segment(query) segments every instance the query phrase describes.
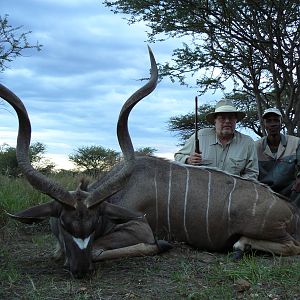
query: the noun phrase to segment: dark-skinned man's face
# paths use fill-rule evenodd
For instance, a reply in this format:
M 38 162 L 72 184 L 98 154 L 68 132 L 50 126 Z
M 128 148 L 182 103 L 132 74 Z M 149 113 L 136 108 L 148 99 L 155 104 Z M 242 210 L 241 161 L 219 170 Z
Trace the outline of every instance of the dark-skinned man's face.
M 272 113 L 269 113 L 264 116 L 264 124 L 268 135 L 277 135 L 280 133 L 281 127 L 281 117 L 276 114 Z

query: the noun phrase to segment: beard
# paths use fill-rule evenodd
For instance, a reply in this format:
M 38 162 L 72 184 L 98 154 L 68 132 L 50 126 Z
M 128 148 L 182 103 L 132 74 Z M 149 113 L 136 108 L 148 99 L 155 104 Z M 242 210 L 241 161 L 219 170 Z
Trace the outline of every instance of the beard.
M 234 131 L 235 130 L 231 127 L 224 127 L 226 128 L 222 128 L 220 132 L 220 136 L 223 137 L 228 137 L 233 135 Z

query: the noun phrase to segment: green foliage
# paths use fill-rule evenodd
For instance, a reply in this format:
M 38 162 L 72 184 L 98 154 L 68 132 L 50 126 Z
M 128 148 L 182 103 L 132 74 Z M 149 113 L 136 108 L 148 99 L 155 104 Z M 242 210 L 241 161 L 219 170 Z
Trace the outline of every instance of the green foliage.
M 12 176 L 15 177 L 19 175 L 20 171 L 18 167 L 18 163 L 16 157 L 16 149 L 13 147 L 8 146 L 7 144 L 4 144 L 0 146 L 0 174 L 8 176 Z
M 247 128 L 253 131 L 257 136 L 262 137 L 263 133 L 257 113 L 257 106 L 255 100 L 246 93 L 239 93 L 238 92 L 228 95 L 224 98 L 231 100 L 237 109 L 246 113 L 246 117 L 237 124 L 237 127 L 243 128 Z M 179 145 L 183 145 L 188 138 L 195 132 L 195 113 L 193 112 L 183 115 L 175 116 L 170 118 L 168 122 L 168 130 L 175 133 L 179 138 L 181 142 Z M 206 105 L 201 105 L 198 109 L 198 129 L 209 127 L 213 126 L 204 119 L 207 113 L 214 111 L 215 104 L 211 105 L 204 104 Z M 269 100 L 266 107 L 263 106 L 263 109 L 276 106 L 271 100 Z M 283 131 L 287 131 L 287 127 L 284 121 L 283 124 Z
M 111 149 L 108 149 L 101 146 L 82 146 L 77 149 L 74 154 L 69 154 L 69 160 L 73 162 L 76 166 L 84 170 L 88 174 L 94 176 L 102 172 L 109 171 L 120 159 L 119 153 Z
M 0 299 L 125 299 L 129 298 L 146 299 L 236 299 L 299 299 L 300 262 L 298 257 L 279 257 L 259 254 L 255 255 L 249 254 L 240 260 L 235 261 L 225 254 L 211 253 L 193 249 L 178 243 L 174 243 L 174 247 L 170 252 L 155 256 L 127 258 L 109 261 L 97 266 L 96 271 L 89 277 L 81 280 L 78 286 L 78 280 L 70 277 L 62 268 L 63 261 L 54 262 L 51 258 L 56 239 L 50 232 L 46 222 L 33 225 L 25 225 L 6 218 L 5 211 L 13 213 L 22 209 L 49 201 L 48 196 L 43 195 L 35 190 L 22 178 L 10 178 L 0 175 L 1 188 L 0 193 Z M 52 179 L 59 182 L 72 191 L 78 182 L 78 177 L 55 174 Z
M 28 40 L 28 37 L 31 33 L 31 31 L 24 32 L 20 32 L 23 26 L 14 27 L 9 24 L 8 19 L 8 15 L 3 15 L 5 16 L 0 16 L 0 72 L 3 72 L 7 67 L 6 63 L 13 61 L 16 57 L 21 56 L 25 49 L 35 49 L 40 52 L 42 45 L 37 42 L 36 45 L 32 45 Z
M 192 113 L 188 113 L 188 114 L 171 117 L 169 121 L 168 122 L 168 130 L 175 132 L 177 136 L 178 135 L 181 142 L 180 145 L 183 145 L 186 140 L 195 132 L 195 114 L 194 112 Z M 200 105 L 198 108 L 198 129 L 200 129 L 206 127 L 211 127 L 212 125 L 206 121 L 205 117 L 207 113 L 211 112 L 215 109 L 211 105 L 205 104 L 204 105 Z
M 0 174 L 10 176 L 16 177 L 22 175 L 21 171 L 18 166 L 16 155 L 16 148 L 5 144 L 0 145 Z M 43 173 L 50 173 L 56 165 L 43 157 L 46 151 L 46 146 L 40 142 L 36 142 L 31 145 L 29 149 L 29 157 L 30 161 L 37 170 Z
M 208 264 L 201 264 L 194 260 L 190 261 L 186 259 L 182 259 L 180 263 L 180 269 L 171 273 L 171 277 L 177 284 L 177 291 L 186 299 L 239 299 L 240 297 L 244 299 L 265 299 L 269 298 L 274 299 L 280 299 L 280 295 L 284 292 L 286 299 L 292 299 L 300 293 L 300 289 L 294 286 L 293 282 L 297 282 L 300 277 L 299 262 L 288 258 L 272 257 L 263 257 L 251 254 L 246 256 L 240 261 L 234 261 L 229 257 L 226 259 L 217 259 Z M 197 287 L 198 281 L 201 281 L 201 286 Z
M 136 148 L 135 154 L 138 155 L 143 156 L 147 156 L 147 155 L 149 156 L 154 155 L 155 152 L 157 152 L 157 149 L 150 147 L 142 147 L 137 149 Z
M 43 194 L 32 187 L 25 178 L 21 177 L 20 178 L 16 178 L 5 176 L 0 174 L 1 189 L 0 190 L 0 228 L 8 222 L 8 218 L 5 212 L 9 212 L 11 213 L 33 206 L 47 202 L 51 200 L 48 196 Z M 74 176 L 74 174 L 56 174 L 52 173 L 49 177 L 52 181 L 58 182 L 68 190 L 74 190 L 78 184 L 81 176 Z
M 0 174 L 1 185 L 0 196 L 1 202 L 0 204 L 4 210 L 11 212 L 26 208 L 27 207 L 43 203 L 50 200 L 49 198 L 33 188 L 31 186 L 26 179 L 22 178 L 13 178 L 1 175 Z
M 40 204 L 44 202 L 49 201 L 48 197 L 33 189 L 29 184 L 24 178 L 14 178 L 6 176 L 0 175 L 1 186 L 0 193 L 0 228 L 8 222 L 8 218 L 5 212 L 9 212 L 11 213 L 35 205 Z
M 17 283 L 20 279 L 22 277 L 20 273 L 17 270 L 13 263 L 9 262 L 6 262 L 6 265 L 5 272 L 1 272 L 0 275 L 0 281 L 5 282 L 7 282 L 8 285 L 13 285 Z M 4 255 L 1 253 L 2 251 L 0 250 L 0 255 Z
M 299 40 L 300 34 L 300 1 L 290 0 L 242 1 L 230 0 L 226 1 L 210 0 L 191 0 L 185 1 L 171 0 L 161 1 L 107 0 L 103 2 L 116 13 L 124 13 L 130 15 L 128 23 L 145 22 L 149 29 L 148 35 L 151 42 L 166 40 L 170 38 L 185 38 L 186 43 L 183 43 L 181 48 L 174 49 L 172 61 L 164 64 L 160 69 L 161 76 L 169 76 L 173 81 L 177 80 L 183 84 L 187 84 L 187 79 L 194 77 L 201 96 L 209 89 L 220 89 L 224 90 L 229 80 L 233 85 L 232 93 L 239 92 L 245 94 L 255 101 L 258 119 L 260 119 L 264 107 L 268 107 L 270 102 L 283 112 L 283 117 L 288 133 L 300 135 L 300 104 L 299 89 L 300 75 L 299 68 L 300 58 L 299 54 L 300 48 Z
M 53 170 L 55 166 L 55 164 L 48 159 L 45 158 L 44 155 L 46 152 L 46 146 L 43 144 L 39 142 L 35 142 L 30 146 L 29 151 L 29 157 L 32 164 L 39 172 L 46 174 L 50 174 Z
M 227 96 L 226 99 L 230 99 L 233 103 L 240 111 L 244 111 L 246 113 L 246 117 L 237 124 L 238 127 L 248 128 L 254 132 L 257 136 L 263 136 L 259 120 L 257 114 L 257 108 L 255 100 L 250 97 L 246 94 L 236 92 L 236 93 Z M 180 145 L 183 145 L 188 138 L 195 132 L 195 113 L 193 112 L 183 115 L 175 116 L 170 118 L 168 122 L 168 130 L 175 133 L 179 138 L 181 142 Z M 198 129 L 205 128 L 213 126 L 205 120 L 205 116 L 210 112 L 214 111 L 215 104 L 211 105 L 206 104 L 198 106 Z

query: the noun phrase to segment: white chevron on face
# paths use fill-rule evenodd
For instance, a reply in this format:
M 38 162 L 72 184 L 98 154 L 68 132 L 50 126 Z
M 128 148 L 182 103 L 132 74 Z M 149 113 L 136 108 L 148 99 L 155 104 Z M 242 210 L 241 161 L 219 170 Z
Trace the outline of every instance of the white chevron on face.
M 77 244 L 78 247 L 82 250 L 86 249 L 90 240 L 90 236 L 84 239 L 76 238 L 73 236 L 72 237 L 73 241 Z

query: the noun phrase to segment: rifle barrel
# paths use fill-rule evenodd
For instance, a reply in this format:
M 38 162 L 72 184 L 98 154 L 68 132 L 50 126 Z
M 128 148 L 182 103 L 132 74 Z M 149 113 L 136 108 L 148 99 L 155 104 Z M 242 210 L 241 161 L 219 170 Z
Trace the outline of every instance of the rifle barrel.
M 198 136 L 198 98 L 196 95 L 195 100 L 195 153 L 200 153 L 199 141 Z

